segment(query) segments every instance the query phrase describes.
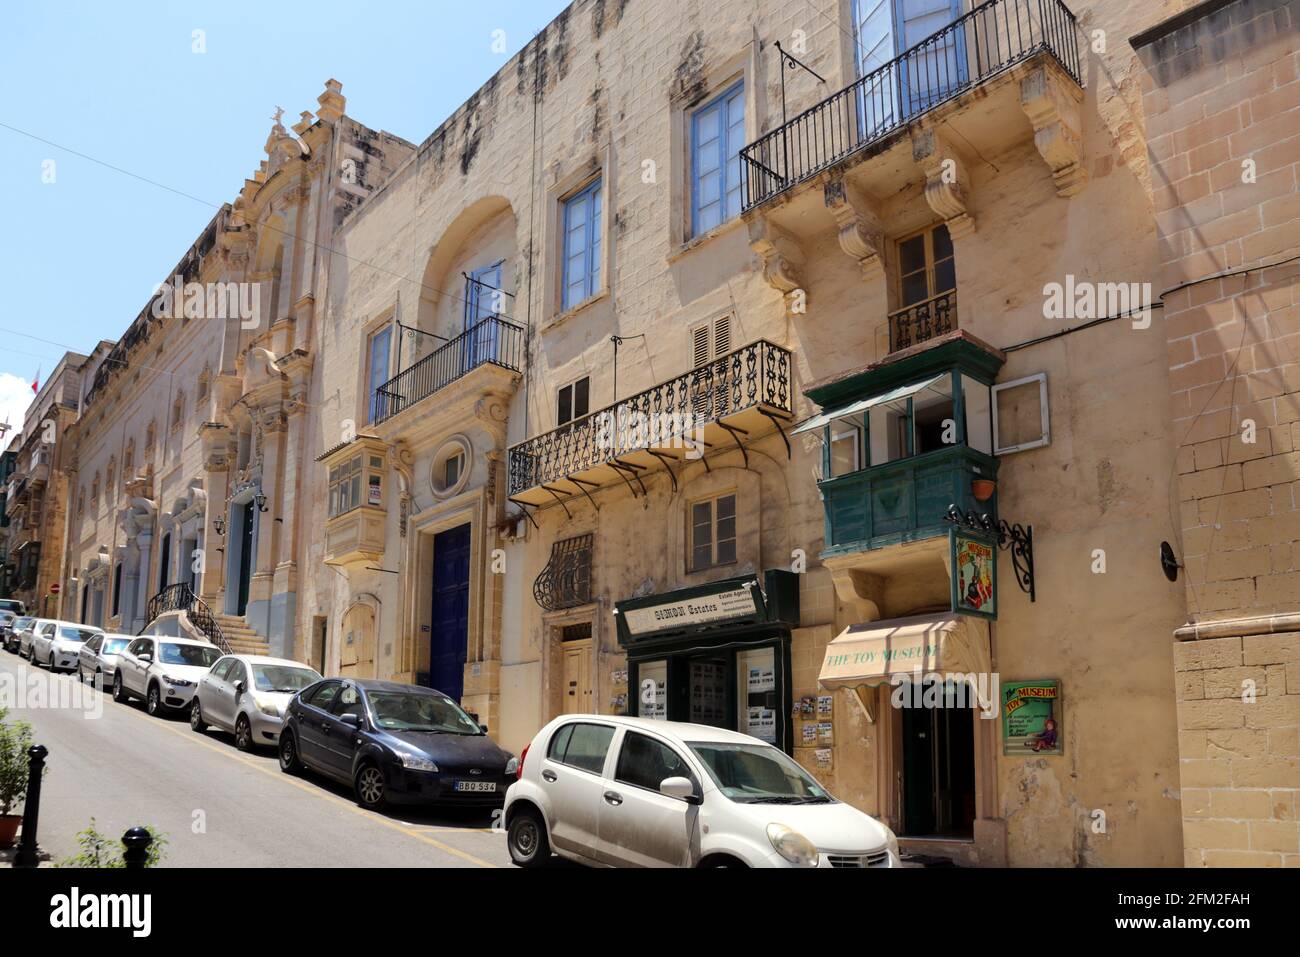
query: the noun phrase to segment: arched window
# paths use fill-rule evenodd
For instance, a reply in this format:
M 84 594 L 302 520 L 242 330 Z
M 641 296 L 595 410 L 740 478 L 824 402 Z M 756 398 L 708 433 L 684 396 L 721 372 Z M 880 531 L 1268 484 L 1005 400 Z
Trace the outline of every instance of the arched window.
M 85 503 L 85 488 L 83 486 L 79 488 L 77 503 L 77 517 L 79 518 L 84 515 Z
M 207 399 L 210 389 L 211 376 L 210 365 L 205 367 L 198 380 L 196 399 L 200 401 Z
M 151 421 L 147 428 L 145 443 L 145 454 L 147 459 L 152 457 L 155 450 L 156 442 L 156 421 Z
M 90 502 L 92 510 L 97 508 L 101 481 L 99 473 L 96 473 L 93 479 L 91 491 Z
M 133 476 L 135 448 L 135 443 L 134 438 L 128 439 L 124 457 L 122 475 L 124 485 L 130 482 Z
M 116 462 L 115 458 L 111 458 L 106 471 L 105 489 L 107 500 L 111 503 L 115 500 L 115 495 Z

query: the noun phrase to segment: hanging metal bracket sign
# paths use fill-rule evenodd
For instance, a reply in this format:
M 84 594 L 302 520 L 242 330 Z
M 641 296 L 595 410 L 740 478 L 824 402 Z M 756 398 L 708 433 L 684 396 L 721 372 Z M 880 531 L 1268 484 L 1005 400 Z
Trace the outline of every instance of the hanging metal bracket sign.
M 991 536 L 1000 549 L 1010 551 L 1016 578 L 1021 590 L 1029 595 L 1032 603 L 1036 600 L 1033 552 L 1033 539 L 1032 526 L 1023 526 L 1018 523 L 1009 523 L 1004 520 L 994 520 L 988 513 L 980 514 L 973 511 L 964 511 L 954 504 L 948 510 L 945 520 L 959 528 L 965 528 Z

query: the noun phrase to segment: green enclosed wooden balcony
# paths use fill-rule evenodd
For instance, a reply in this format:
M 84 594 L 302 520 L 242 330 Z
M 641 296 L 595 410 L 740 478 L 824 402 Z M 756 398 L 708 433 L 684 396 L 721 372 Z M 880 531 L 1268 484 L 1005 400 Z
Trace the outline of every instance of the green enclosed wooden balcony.
M 825 556 L 874 549 L 909 541 L 947 535 L 951 525 L 944 519 L 951 505 L 997 517 L 997 491 L 986 501 L 977 501 L 972 484 L 974 480 L 996 480 L 998 459 L 965 445 L 956 445 L 850 473 L 819 482 L 824 500 L 826 528 Z

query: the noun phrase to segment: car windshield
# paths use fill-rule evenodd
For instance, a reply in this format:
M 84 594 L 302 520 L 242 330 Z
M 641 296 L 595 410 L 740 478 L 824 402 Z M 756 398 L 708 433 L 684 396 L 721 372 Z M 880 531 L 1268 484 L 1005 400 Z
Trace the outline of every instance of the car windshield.
M 253 679 L 255 690 L 265 692 L 295 693 L 320 680 L 321 676 L 311 669 L 278 665 L 256 664 L 253 667 Z
M 465 735 L 477 735 L 483 733 L 474 720 L 449 699 L 437 695 L 403 692 L 371 691 L 368 695 L 378 727 L 385 730 L 438 732 Z
M 12 612 L 16 614 L 22 614 L 23 606 L 21 602 L 14 600 L 0 600 L 0 610 Z
M 219 650 L 214 647 L 173 643 L 160 643 L 159 663 L 183 666 L 209 667 L 222 656 Z
M 58 630 L 58 635 L 59 639 L 66 641 L 82 643 L 95 636 L 99 632 L 89 629 L 84 629 L 62 626 Z
M 108 638 L 101 644 L 100 653 L 105 655 L 120 654 L 125 647 L 129 643 L 129 639 L 121 638 Z
M 737 803 L 808 804 L 832 803 L 833 799 L 809 774 L 784 753 L 771 746 L 712 742 L 688 742 L 688 746 L 700 759 L 724 796 Z
M 15 631 L 20 631 L 31 625 L 34 619 L 29 617 L 23 617 L 15 620 L 12 627 Z

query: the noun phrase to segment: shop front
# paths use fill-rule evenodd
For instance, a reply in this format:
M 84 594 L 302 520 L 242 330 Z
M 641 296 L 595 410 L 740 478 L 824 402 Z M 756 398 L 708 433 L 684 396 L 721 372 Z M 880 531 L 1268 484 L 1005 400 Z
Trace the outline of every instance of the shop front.
M 793 752 L 791 654 L 791 627 L 798 619 L 798 585 L 793 573 L 767 571 L 763 588 L 755 575 L 615 603 L 618 638 L 628 657 L 629 714 L 646 718 L 702 724 L 744 733 L 776 745 L 789 754 Z

